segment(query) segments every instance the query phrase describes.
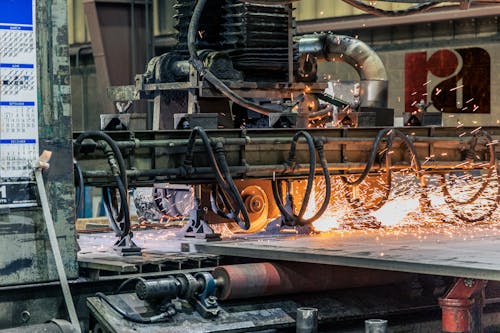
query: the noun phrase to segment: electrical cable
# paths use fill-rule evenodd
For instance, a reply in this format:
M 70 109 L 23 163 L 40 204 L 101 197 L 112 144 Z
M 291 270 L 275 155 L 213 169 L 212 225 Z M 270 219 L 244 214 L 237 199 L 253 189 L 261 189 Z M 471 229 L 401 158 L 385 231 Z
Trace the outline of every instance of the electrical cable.
M 159 322 L 166 321 L 170 318 L 172 314 L 165 312 L 155 316 L 148 317 L 144 317 L 136 313 L 129 313 L 124 310 L 120 308 L 111 301 L 108 296 L 107 296 L 101 292 L 99 292 L 94 295 L 109 305 L 110 307 L 124 318 L 132 322 L 142 324 L 147 324 Z
M 399 10 L 393 11 L 383 10 L 374 6 L 367 4 L 362 1 L 358 0 L 341 0 L 344 2 L 354 7 L 367 13 L 379 16 L 392 17 L 397 17 L 411 15 L 417 13 L 421 13 L 443 2 L 441 1 L 430 1 L 418 4 L 410 7 L 404 10 Z

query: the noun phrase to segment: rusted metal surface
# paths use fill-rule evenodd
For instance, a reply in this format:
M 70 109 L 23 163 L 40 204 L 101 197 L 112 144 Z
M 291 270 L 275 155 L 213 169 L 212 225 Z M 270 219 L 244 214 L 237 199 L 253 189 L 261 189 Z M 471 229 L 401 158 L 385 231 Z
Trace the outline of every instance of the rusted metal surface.
M 50 198 L 50 206 L 60 247 L 63 249 L 63 261 L 69 278 L 77 278 L 77 268 L 76 255 L 77 247 L 74 229 L 74 190 L 72 170 L 72 158 L 69 59 L 67 41 L 67 16 L 65 0 L 54 0 L 52 1 L 37 1 L 36 13 L 37 27 L 37 67 L 40 79 L 38 95 L 39 99 L 38 113 L 40 149 L 54 151 L 50 169 L 44 175 L 46 179 L 46 189 Z M 34 283 L 56 280 L 57 276 L 41 208 L 36 207 L 25 209 L 11 208 L 0 213 L 0 286 Z M 12 315 L 0 318 L 0 327 L 6 325 L 5 320 L 15 317 Z
M 287 294 L 316 292 L 337 289 L 363 287 L 400 282 L 411 279 L 411 274 L 393 273 L 385 271 L 360 269 L 361 268 L 343 267 L 291 262 L 271 263 L 265 262 L 247 264 L 220 266 L 215 268 L 213 274 L 221 286 L 218 297 L 222 300 L 258 297 Z
M 452 333 L 483 332 L 482 317 L 482 313 L 484 305 L 484 294 L 487 282 L 484 280 L 477 280 L 460 278 L 455 282 L 446 295 L 439 299 L 439 304 L 442 309 L 442 327 L 443 331 Z
M 169 322 L 157 324 L 139 324 L 124 320 L 122 316 L 118 314 L 107 304 L 101 300 L 95 297 L 87 298 L 87 304 L 92 314 L 98 321 L 106 331 L 114 333 L 136 332 L 141 333 L 167 333 L 190 332 L 194 333 L 223 332 L 246 332 L 292 326 L 295 322 L 293 318 L 280 308 L 266 308 L 247 310 L 244 305 L 239 309 L 234 307 L 228 311 L 224 311 L 217 317 L 213 319 L 204 319 L 197 312 L 189 313 L 179 313 L 175 316 Z M 148 309 L 145 304 L 137 298 L 135 294 L 110 295 L 112 301 L 122 307 L 126 305 L 130 312 L 138 313 Z
M 302 236 L 247 239 L 242 239 L 195 245 L 198 250 L 205 253 L 220 254 L 256 258 L 267 260 L 281 260 L 367 268 L 396 271 L 500 281 L 500 260 L 497 254 L 500 243 L 499 227 L 489 226 L 467 226 L 445 229 L 436 224 L 410 229 L 405 232 L 403 228 L 393 231 L 375 230 L 353 231 L 342 231 L 326 234 Z

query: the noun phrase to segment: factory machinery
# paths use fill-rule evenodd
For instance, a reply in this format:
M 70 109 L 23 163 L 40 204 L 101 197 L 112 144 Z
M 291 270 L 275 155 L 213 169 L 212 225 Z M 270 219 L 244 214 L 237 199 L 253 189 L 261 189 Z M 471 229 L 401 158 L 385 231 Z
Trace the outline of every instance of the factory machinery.
M 481 332 L 486 280 L 499 280 L 498 269 L 440 271 L 435 263 L 427 266 L 382 265 L 373 262 L 369 253 L 354 255 L 355 261 L 329 259 L 317 249 L 307 253 L 307 246 L 240 255 L 246 237 L 269 244 L 300 235 L 293 243 L 318 237 L 313 223 L 327 215 L 339 200 L 361 215 L 381 208 L 390 199 L 396 179 L 409 176 L 422 212 L 433 212 L 430 189 L 438 187 L 456 222 L 474 225 L 494 215 L 500 196 L 500 188 L 496 146 L 500 128 L 393 127 L 394 112 L 387 106 L 387 74 L 379 57 L 365 43 L 352 37 L 329 34 L 294 36 L 293 8 L 291 1 L 179 0 L 175 4 L 179 43 L 167 53 L 152 59 L 133 86 L 111 88 L 108 93 L 117 103 L 139 100 L 153 100 L 152 119 L 149 130 L 135 130 L 125 122 L 123 113 L 106 118 L 101 130 L 73 134 L 74 164 L 58 157 L 58 149 L 71 150 L 71 141 L 62 129 L 41 146 L 54 151 L 55 158 L 48 172 L 50 207 L 34 214 L 33 220 L 46 220 L 51 208 L 59 238 L 64 233 L 62 257 L 70 287 L 63 272 L 47 270 L 55 260 L 47 249 L 57 247 L 57 241 L 33 237 L 44 244 L 43 258 L 28 262 L 14 254 L 11 266 L 5 265 L 4 302 L 18 316 L 1 325 L 22 326 L 17 331 L 51 330 L 55 332 L 88 329 L 97 332 L 242 332 L 263 330 L 316 332 L 318 324 L 325 331 L 348 332 L 354 323 L 382 313 L 403 322 L 410 313 L 433 317 L 439 296 L 443 312 L 443 329 L 448 332 Z M 77 209 L 82 204 L 85 185 L 102 189 L 102 201 L 114 234 L 112 259 L 98 261 L 101 268 L 116 260 L 146 260 L 147 249 L 131 221 L 129 193 L 138 188 L 151 187 L 151 202 L 139 201 L 139 206 L 152 206 L 161 217 L 186 219 L 185 227 L 165 243 L 181 243 L 187 259 L 201 255 L 196 250 L 221 255 L 222 264 L 166 271 L 161 264 L 157 272 L 101 277 L 80 275 L 76 270 L 75 245 L 71 239 L 72 189 L 65 178 L 70 164 L 74 168 Z M 360 75 L 360 83 L 345 90 L 325 92 L 326 84 L 318 81 L 317 63 L 321 61 L 342 61 L 351 65 Z M 72 323 L 57 320 L 42 324 L 46 316 L 39 309 L 49 303 L 59 310 L 49 313 L 54 317 L 66 317 L 66 308 Z M 462 179 L 478 184 L 465 198 L 456 195 Z M 237 245 L 212 241 L 221 239 L 221 226 L 232 232 Z M 366 322 L 368 332 L 383 332 L 385 320 Z M 54 99 L 54 113 L 64 114 L 63 100 Z M 53 297 L 60 284 L 51 281 L 60 280 L 64 297 Z M 18 292 L 26 296 L 27 301 L 11 301 Z M 37 166 L 38 176 L 46 165 L 42 159 Z M 381 228 L 380 223 L 368 223 L 369 228 Z M 60 89 L 62 81 L 54 78 L 53 84 Z M 46 286 L 45 291 L 34 291 L 36 286 Z M 80 267 L 89 267 L 80 256 Z M 418 4 L 417 11 L 431 6 Z M 488 290 L 489 300 L 497 294 Z M 365 295 L 357 301 L 353 294 Z M 383 310 L 373 308 L 383 302 Z M 418 121 L 426 124 L 422 113 Z M 57 191 L 68 190 L 62 197 Z M 499 323 L 492 319 L 489 327 Z

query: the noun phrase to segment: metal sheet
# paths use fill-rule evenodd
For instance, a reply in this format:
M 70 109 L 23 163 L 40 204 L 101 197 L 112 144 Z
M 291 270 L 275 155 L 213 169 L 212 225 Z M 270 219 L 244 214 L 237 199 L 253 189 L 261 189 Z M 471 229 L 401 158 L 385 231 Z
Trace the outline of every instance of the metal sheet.
M 500 228 L 496 226 L 436 226 L 400 228 L 362 231 L 341 231 L 325 234 L 304 236 L 240 239 L 214 243 L 196 244 L 196 248 L 202 252 L 274 260 L 283 260 L 368 268 L 437 275 L 476 278 L 500 281 L 500 259 L 497 252 L 500 247 Z

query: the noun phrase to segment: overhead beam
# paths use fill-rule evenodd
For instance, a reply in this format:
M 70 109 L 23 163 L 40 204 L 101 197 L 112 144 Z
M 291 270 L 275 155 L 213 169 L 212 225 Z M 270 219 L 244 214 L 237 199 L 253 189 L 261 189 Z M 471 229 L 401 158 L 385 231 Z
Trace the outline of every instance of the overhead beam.
M 327 31 L 343 31 L 347 30 L 375 28 L 379 27 L 433 22 L 471 18 L 475 18 L 500 15 L 500 5 L 492 5 L 490 6 L 481 6 L 473 7 L 467 10 L 453 9 L 446 7 L 437 8 L 421 14 L 416 14 L 407 16 L 389 17 L 382 17 L 370 15 L 364 15 L 318 19 L 298 21 L 297 30 L 299 34 Z

